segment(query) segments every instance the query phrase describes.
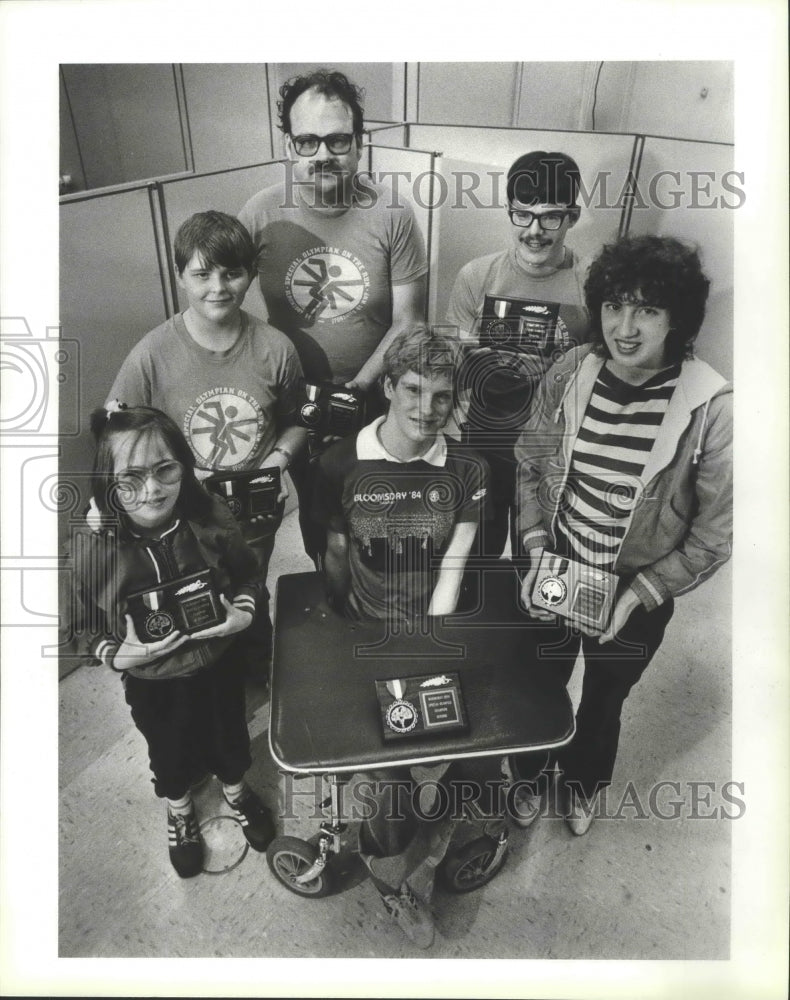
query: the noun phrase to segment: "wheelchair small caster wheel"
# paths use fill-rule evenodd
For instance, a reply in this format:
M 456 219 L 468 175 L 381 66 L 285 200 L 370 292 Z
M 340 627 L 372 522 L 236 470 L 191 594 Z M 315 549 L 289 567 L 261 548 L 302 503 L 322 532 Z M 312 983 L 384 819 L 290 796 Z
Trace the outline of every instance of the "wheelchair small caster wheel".
M 267 861 L 270 869 L 279 882 L 289 890 L 299 895 L 317 898 L 327 895 L 331 890 L 331 877 L 324 860 L 323 865 L 319 859 L 319 852 L 314 846 L 296 837 L 280 836 L 272 841 L 266 851 Z
M 506 854 L 506 845 L 504 841 L 500 841 L 484 836 L 473 840 L 445 858 L 439 869 L 439 877 L 445 888 L 458 893 L 473 891 L 487 884 L 503 866 Z

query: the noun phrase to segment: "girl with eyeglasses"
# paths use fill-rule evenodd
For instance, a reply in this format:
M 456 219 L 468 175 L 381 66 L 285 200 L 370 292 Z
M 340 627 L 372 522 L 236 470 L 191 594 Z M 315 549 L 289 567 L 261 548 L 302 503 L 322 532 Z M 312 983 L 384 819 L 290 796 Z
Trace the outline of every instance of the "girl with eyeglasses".
M 208 771 L 220 778 L 224 795 L 252 848 L 263 852 L 274 834 L 273 818 L 243 779 L 251 763 L 245 704 L 244 664 L 235 653 L 235 637 L 251 625 L 255 608 L 257 561 L 225 503 L 204 490 L 196 478 L 194 455 L 177 425 L 159 409 L 111 404 L 92 413 L 91 430 L 97 443 L 91 488 L 102 518 L 101 530 L 81 529 L 73 536 L 62 577 L 70 588 L 61 603 L 62 620 L 70 622 L 66 648 L 120 673 L 133 720 L 146 740 L 156 796 L 167 799 L 169 858 L 181 878 L 196 876 L 203 867 L 203 849 L 189 787 Z M 225 621 L 188 635 L 180 631 L 171 616 L 156 611 L 167 583 L 206 570 L 211 571 L 216 591 L 214 606 Z M 146 605 L 168 626 L 152 633 L 163 638 L 139 637 L 126 598 L 144 590 Z

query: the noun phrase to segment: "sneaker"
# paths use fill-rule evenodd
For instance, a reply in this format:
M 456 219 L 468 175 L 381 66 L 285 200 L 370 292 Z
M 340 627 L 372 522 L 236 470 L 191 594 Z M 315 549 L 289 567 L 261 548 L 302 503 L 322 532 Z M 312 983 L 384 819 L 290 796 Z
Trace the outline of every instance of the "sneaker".
M 532 794 L 527 787 L 516 787 L 512 799 L 512 810 L 510 814 L 513 821 L 518 827 L 525 829 L 531 826 L 540 814 L 542 798 L 540 794 Z
M 430 947 L 434 940 L 434 925 L 432 916 L 429 910 L 418 898 L 414 893 L 408 883 L 404 882 L 398 894 L 388 894 L 382 896 L 385 907 L 394 920 L 409 939 L 419 948 L 426 949 Z
M 274 838 L 275 834 L 274 822 L 270 812 L 252 790 L 246 789 L 240 799 L 233 801 L 224 796 L 236 819 L 240 822 L 246 839 L 251 847 L 258 852 L 263 852 Z
M 198 822 L 193 808 L 188 814 L 174 813 L 168 808 L 168 831 L 169 853 L 170 860 L 178 875 L 183 878 L 190 878 L 199 874 L 203 866 L 203 846 L 200 838 Z
M 577 836 L 582 836 L 587 833 L 594 819 L 598 800 L 597 794 L 589 801 L 570 793 L 566 821 L 572 832 Z

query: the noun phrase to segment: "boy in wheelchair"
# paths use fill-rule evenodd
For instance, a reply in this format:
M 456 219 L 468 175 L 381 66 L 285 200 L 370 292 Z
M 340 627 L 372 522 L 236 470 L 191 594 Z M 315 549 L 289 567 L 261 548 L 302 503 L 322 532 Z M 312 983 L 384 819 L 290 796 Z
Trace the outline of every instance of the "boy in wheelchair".
M 388 412 L 355 435 L 336 443 L 320 457 L 312 516 L 326 528 L 325 581 L 329 603 L 337 612 L 359 620 L 386 620 L 395 630 L 405 624 L 455 612 L 458 603 L 466 564 L 487 505 L 487 465 L 479 455 L 442 433 L 453 409 L 459 350 L 457 339 L 418 328 L 400 334 L 385 352 L 382 385 L 389 404 Z M 408 883 L 409 876 L 429 858 L 435 865 L 448 845 L 453 823 L 425 821 L 431 803 L 415 812 L 415 795 L 436 794 L 439 781 L 447 781 L 447 764 L 406 767 L 370 773 L 374 807 L 360 828 L 360 853 L 389 913 L 411 940 L 420 947 L 430 947 L 434 935 L 432 915 Z

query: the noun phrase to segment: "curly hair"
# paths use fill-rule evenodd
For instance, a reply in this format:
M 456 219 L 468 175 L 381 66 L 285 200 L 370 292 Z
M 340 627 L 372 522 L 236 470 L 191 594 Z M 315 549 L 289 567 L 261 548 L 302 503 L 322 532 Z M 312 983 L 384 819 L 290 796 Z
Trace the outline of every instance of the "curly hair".
M 284 134 L 291 134 L 291 120 L 290 115 L 293 104 L 306 91 L 313 89 L 329 99 L 339 99 L 350 108 L 353 118 L 353 131 L 356 136 L 361 136 L 364 129 L 364 110 L 362 104 L 364 97 L 364 90 L 354 84 L 339 70 L 318 69 L 307 74 L 292 78 L 284 83 L 279 89 L 280 99 L 277 103 L 279 118 L 279 127 Z
M 669 311 L 670 329 L 666 341 L 666 355 L 668 362 L 674 364 L 685 358 L 693 357 L 693 344 L 703 322 L 710 282 L 703 272 L 698 252 L 694 247 L 672 237 L 637 236 L 623 238 L 604 247 L 591 266 L 584 287 L 585 299 L 591 322 L 591 341 L 596 352 L 608 358 L 609 352 L 604 341 L 601 324 L 601 307 L 604 302 L 637 301 Z
M 418 326 L 401 332 L 391 343 L 384 354 L 382 370 L 382 380 L 388 378 L 394 387 L 403 375 L 410 371 L 431 379 L 441 376 L 447 376 L 454 384 L 456 377 L 460 356 L 460 347 L 457 338 L 430 329 L 424 326 Z
M 93 411 L 90 418 L 90 429 L 97 444 L 92 473 L 92 493 L 99 511 L 105 515 L 119 515 L 118 503 L 114 501 L 115 485 L 115 457 L 112 439 L 119 433 L 132 431 L 137 435 L 134 448 L 149 437 L 159 436 L 172 455 L 184 468 L 178 502 L 181 513 L 189 519 L 197 520 L 208 514 L 212 504 L 211 498 L 195 477 L 195 458 L 183 434 L 173 420 L 160 410 L 145 406 L 122 407 L 111 411 L 102 407 Z

